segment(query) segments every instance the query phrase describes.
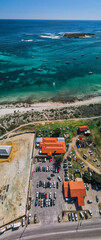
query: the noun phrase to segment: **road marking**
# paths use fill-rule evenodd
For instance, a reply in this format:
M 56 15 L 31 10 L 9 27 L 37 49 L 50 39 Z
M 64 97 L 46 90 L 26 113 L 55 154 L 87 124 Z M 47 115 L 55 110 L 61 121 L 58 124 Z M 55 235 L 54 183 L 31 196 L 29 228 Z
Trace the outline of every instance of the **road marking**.
M 33 238 L 33 239 L 45 237 L 50 236 L 58 235 L 62 234 L 60 235 L 65 234 L 67 234 L 79 232 L 86 232 L 93 231 L 97 230 L 95 231 L 100 230 L 101 232 L 101 227 L 97 228 L 93 228 L 85 229 L 79 229 L 78 231 L 74 230 L 68 231 L 54 232 L 46 233 L 42 234 L 38 234 L 34 235 L 34 234 L 30 236 L 25 236 L 27 237 L 22 236 L 23 239 L 27 239 L 28 240 Z

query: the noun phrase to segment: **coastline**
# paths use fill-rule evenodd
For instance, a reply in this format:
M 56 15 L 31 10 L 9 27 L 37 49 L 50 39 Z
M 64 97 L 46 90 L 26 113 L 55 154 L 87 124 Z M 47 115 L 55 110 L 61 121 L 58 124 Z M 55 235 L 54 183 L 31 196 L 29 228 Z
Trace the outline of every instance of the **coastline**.
M 44 110 L 57 109 L 66 108 L 70 108 L 74 107 L 74 108 L 82 106 L 89 106 L 91 104 L 101 104 L 101 96 L 97 96 L 97 97 L 88 98 L 88 99 L 77 100 L 69 102 L 65 102 L 65 103 L 59 101 L 55 102 L 49 101 L 45 101 L 30 103 L 24 102 L 26 103 L 20 102 L 22 103 L 8 104 L 4 104 L 0 105 L 0 117 L 10 114 L 15 114 L 13 113 L 19 112 L 21 113 L 30 111 L 41 112 Z

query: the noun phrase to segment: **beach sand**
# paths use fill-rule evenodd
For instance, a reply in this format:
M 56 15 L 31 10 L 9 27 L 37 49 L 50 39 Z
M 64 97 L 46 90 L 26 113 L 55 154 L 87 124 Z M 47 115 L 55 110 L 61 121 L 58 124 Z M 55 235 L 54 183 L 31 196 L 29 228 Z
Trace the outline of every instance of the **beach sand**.
M 68 103 L 56 102 L 50 102 L 52 101 L 44 102 L 40 102 L 31 104 L 25 103 L 10 104 L 0 105 L 0 117 L 4 116 L 8 114 L 14 114 L 16 112 L 21 112 L 19 113 L 24 112 L 31 111 L 31 110 L 40 112 L 44 110 L 54 109 L 58 109 L 68 107 L 76 107 L 85 105 L 96 104 L 100 104 L 101 102 L 101 96 L 97 96 L 99 97 L 96 97 L 89 99 L 81 101 L 76 101 L 71 103 L 67 102 Z

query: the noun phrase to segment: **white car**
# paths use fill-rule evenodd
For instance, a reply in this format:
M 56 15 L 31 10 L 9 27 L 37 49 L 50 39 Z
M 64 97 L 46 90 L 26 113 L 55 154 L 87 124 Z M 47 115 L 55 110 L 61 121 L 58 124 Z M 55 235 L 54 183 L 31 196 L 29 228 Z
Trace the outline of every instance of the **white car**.
M 23 217 L 22 220 L 22 227 L 26 226 L 25 225 L 25 217 Z
M 2 228 L 0 231 L 0 234 L 3 234 L 6 230 L 6 228 Z
M 97 162 L 98 160 L 99 159 L 94 159 L 93 162 Z
M 36 199 L 38 199 L 39 193 L 37 191 L 36 195 Z
M 60 176 L 58 176 L 58 179 L 61 183 L 62 180 Z
M 93 214 L 91 210 L 88 210 L 88 213 L 91 215 L 89 216 L 93 216 Z
M 51 199 L 51 192 L 49 192 L 49 199 Z
M 77 213 L 75 213 L 75 221 L 78 221 Z
M 29 213 L 28 220 L 28 224 L 30 224 L 31 220 L 31 213 Z

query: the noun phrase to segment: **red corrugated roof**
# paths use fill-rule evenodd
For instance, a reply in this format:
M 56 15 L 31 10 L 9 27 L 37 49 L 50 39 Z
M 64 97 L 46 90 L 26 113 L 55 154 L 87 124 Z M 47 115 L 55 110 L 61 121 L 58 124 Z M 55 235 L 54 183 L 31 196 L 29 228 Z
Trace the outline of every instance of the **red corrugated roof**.
M 65 182 L 64 187 L 64 193 L 66 197 L 66 192 L 69 187 L 70 193 L 70 197 L 77 197 L 78 199 L 78 205 L 81 206 L 85 205 L 84 202 L 84 198 L 86 195 L 86 190 L 84 184 L 84 182 L 82 181 L 77 181 L 77 178 L 75 181 L 67 182 Z
M 79 126 L 79 130 L 81 131 L 85 131 L 89 129 L 88 128 L 87 126 Z
M 68 182 L 64 182 L 64 194 L 65 198 L 68 198 Z
M 63 152 L 63 155 L 66 151 L 66 147 L 65 142 L 58 142 L 57 138 L 43 138 L 42 142 L 40 144 L 41 150 L 43 154 L 51 155 L 55 153 L 59 154 L 58 153 L 62 154 Z

